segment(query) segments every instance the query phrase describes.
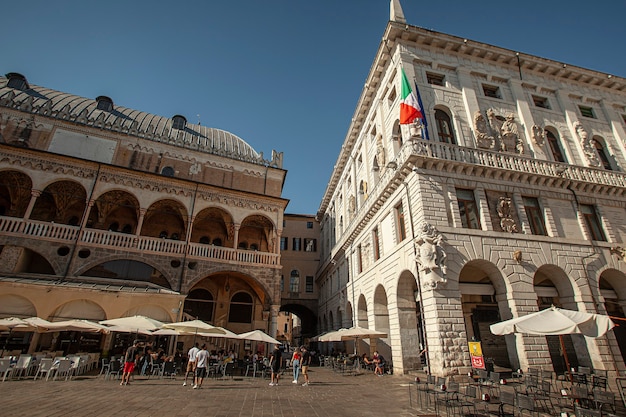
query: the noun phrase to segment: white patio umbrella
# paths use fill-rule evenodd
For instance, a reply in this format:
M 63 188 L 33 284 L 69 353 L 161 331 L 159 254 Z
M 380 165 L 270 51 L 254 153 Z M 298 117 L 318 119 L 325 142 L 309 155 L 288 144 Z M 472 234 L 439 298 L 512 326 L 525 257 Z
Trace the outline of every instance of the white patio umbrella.
M 562 336 L 568 334 L 581 334 L 588 337 L 596 338 L 602 336 L 615 326 L 612 320 L 607 316 L 591 313 L 582 312 L 563 309 L 553 306 L 550 308 L 508 320 L 493 324 L 489 328 L 494 335 L 503 335 L 515 333 L 520 333 L 534 335 L 558 335 L 560 338 L 561 348 L 564 354 L 564 358 L 568 370 L 570 366 Z
M 48 332 L 57 331 L 74 331 L 94 333 L 109 333 L 110 331 L 108 327 L 92 321 L 86 320 L 76 319 L 67 320 L 56 322 L 51 322 L 47 329 Z
M 238 335 L 238 338 L 244 340 L 248 340 L 261 342 L 275 344 L 280 344 L 281 342 L 270 336 L 260 330 L 254 330 L 249 332 L 243 333 Z
M 343 341 L 350 340 L 365 339 L 384 338 L 388 337 L 387 333 L 371 329 L 364 328 L 356 326 L 344 330 L 340 332 L 340 340 Z
M 161 336 L 174 336 L 183 335 L 186 333 L 173 329 L 162 328 L 155 331 L 151 332 L 152 335 Z
M 115 326 L 121 326 L 130 328 L 134 329 L 137 333 L 141 330 L 153 331 L 162 328 L 164 325 L 164 323 L 158 320 L 149 317 L 138 315 L 133 316 L 117 318 L 101 321 L 99 323 L 104 325 Z
M 51 323 L 37 317 L 24 319 L 13 317 L 6 318 L 0 319 L 0 331 L 9 331 L 9 334 L 6 340 L 1 353 L 0 352 L 0 357 L 2 357 L 13 332 L 17 331 L 22 332 L 43 332 L 48 330 L 41 325 L 45 324 L 49 324 Z
M 222 329 L 205 322 L 201 320 L 196 319 L 196 320 L 187 321 L 164 324 L 163 328 L 176 330 L 189 333 L 197 334 L 201 333 L 214 335 L 215 334 L 225 334 L 225 331 Z
M 225 333 L 221 334 L 217 333 L 209 333 L 199 332 L 198 334 L 205 336 L 222 338 L 229 339 L 240 339 L 239 335 L 229 330 L 222 327 L 217 326 L 216 328 L 221 330 Z
M 591 313 L 568 310 L 552 306 L 550 308 L 501 322 L 490 325 L 491 332 L 495 335 L 502 335 L 514 333 L 522 333 L 536 335 L 551 335 L 582 334 L 589 337 L 596 338 L 602 336 L 615 326 L 612 320 L 607 316 Z
M 338 342 L 342 340 L 341 338 L 341 334 L 347 330 L 346 328 L 341 328 L 341 329 L 330 331 L 320 336 L 319 336 L 318 340 L 321 342 Z
M 148 330 L 134 328 L 127 326 L 118 325 L 114 325 L 112 326 L 107 326 L 107 327 L 111 332 L 126 333 L 130 333 L 146 335 L 151 335 L 155 333 Z

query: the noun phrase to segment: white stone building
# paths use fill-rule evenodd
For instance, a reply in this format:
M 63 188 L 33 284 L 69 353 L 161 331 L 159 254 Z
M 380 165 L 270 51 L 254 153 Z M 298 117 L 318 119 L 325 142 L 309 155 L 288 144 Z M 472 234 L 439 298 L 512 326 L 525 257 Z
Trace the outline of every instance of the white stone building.
M 321 225 L 321 265 L 316 278 L 320 290 L 319 332 L 356 325 L 387 332 L 390 337 L 378 340 L 374 347 L 393 363 L 394 372 L 405 372 L 420 367 L 420 349 L 426 348 L 425 359 L 433 373 L 443 375 L 467 372 L 470 366 L 468 340 L 480 340 L 485 358 L 493 358 L 495 365 L 510 369 L 537 367 L 562 372 L 565 368 L 557 336 L 491 335 L 489 324 L 555 305 L 569 309 L 624 317 L 626 306 L 625 220 L 626 216 L 626 79 L 429 30 L 407 24 L 398 0 L 392 0 L 390 19 L 365 84 L 317 215 Z M 595 340 L 577 335 L 563 337 L 570 366 L 585 365 L 612 372 L 625 370 L 626 334 L 622 326 Z M 425 139 L 425 130 L 413 125 L 399 125 L 402 68 L 414 90 L 419 88 L 430 141 Z

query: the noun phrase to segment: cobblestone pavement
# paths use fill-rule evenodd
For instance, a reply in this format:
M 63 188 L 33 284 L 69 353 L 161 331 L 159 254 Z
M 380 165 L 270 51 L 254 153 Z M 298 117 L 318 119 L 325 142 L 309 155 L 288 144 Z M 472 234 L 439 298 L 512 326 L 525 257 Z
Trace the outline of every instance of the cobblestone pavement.
M 313 367 L 310 371 L 311 385 L 307 386 L 292 384 L 288 374 L 281 378 L 279 386 L 269 386 L 267 378 L 240 377 L 220 379 L 206 378 L 202 389 L 193 390 L 190 384 L 182 387 L 183 377 L 165 379 L 137 377 L 127 386 L 120 386 L 118 381 L 95 376 L 80 376 L 68 381 L 62 380 L 52 381 L 25 379 L 0 382 L 0 416 L 211 416 L 220 417 L 243 416 L 304 416 L 308 417 L 327 416 L 431 416 L 432 412 L 416 410 L 414 400 L 410 403 L 408 386 L 414 377 L 389 375 L 378 377 L 369 372 L 358 375 L 343 375 L 326 368 Z

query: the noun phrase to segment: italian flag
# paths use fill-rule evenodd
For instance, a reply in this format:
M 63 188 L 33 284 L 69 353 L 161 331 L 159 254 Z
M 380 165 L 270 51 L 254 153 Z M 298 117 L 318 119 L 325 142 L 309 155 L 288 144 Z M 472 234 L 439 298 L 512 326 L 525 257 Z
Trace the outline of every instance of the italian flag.
M 402 79 L 402 85 L 401 96 L 402 100 L 400 104 L 400 124 L 412 124 L 417 119 L 423 119 L 424 117 L 423 113 L 421 110 L 416 93 L 412 90 L 403 68 L 401 69 Z

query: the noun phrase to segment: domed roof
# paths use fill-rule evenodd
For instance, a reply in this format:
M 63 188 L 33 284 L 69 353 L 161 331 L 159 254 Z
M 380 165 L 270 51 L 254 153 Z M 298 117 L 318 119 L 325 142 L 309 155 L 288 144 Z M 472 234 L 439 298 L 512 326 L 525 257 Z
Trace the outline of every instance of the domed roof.
M 131 135 L 186 148 L 267 166 L 268 162 L 263 160 L 263 155 L 256 152 L 249 144 L 239 137 L 224 130 L 186 123 L 185 117 L 177 115 L 173 119 L 114 105 L 110 97 L 100 96 L 96 99 L 90 99 L 26 83 L 24 77 L 16 73 L 10 73 L 5 77 L 0 77 L 0 105 L 32 113 Z M 184 124 L 173 123 L 175 118 L 183 118 Z M 14 76 L 16 81 L 24 80 L 24 83 L 10 82 Z

